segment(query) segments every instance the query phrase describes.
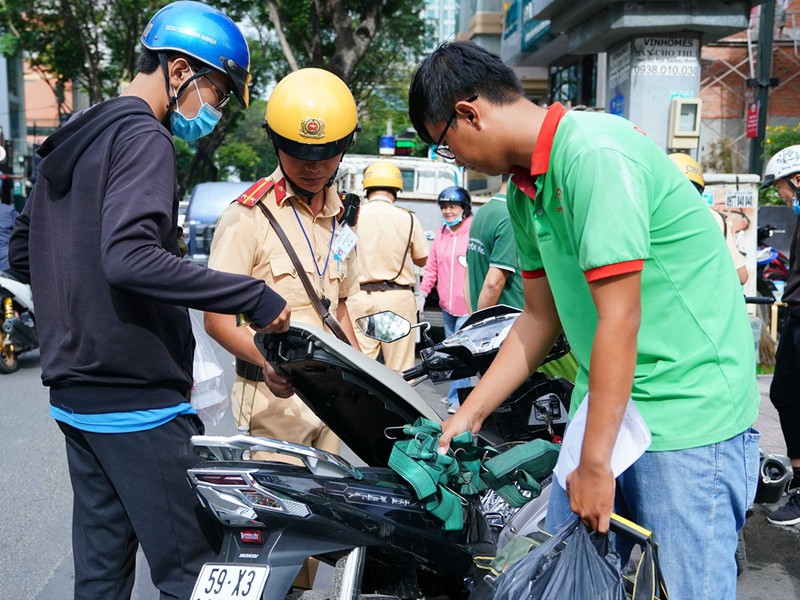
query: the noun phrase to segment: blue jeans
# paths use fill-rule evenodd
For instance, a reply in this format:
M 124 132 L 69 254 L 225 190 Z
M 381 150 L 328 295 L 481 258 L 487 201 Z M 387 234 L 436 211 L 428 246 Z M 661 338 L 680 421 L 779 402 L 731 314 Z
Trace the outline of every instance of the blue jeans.
M 615 512 L 651 530 L 659 547 L 660 563 L 670 597 L 676 600 L 735 600 L 737 572 L 735 558 L 738 531 L 743 527 L 746 511 L 753 501 L 757 484 L 759 464 L 758 431 L 750 430 L 723 442 L 679 451 L 647 452 L 617 478 Z M 546 528 L 551 533 L 573 516 L 565 490 L 555 481 L 549 499 Z M 632 547 L 631 541 L 617 537 L 616 544 L 623 566 L 627 563 Z
M 442 313 L 445 335 L 447 337 L 451 335 L 465 322 L 469 315 L 460 316 L 455 316 L 442 309 Z M 448 406 L 453 406 L 457 408 L 460 406 L 457 390 L 464 387 L 468 387 L 470 383 L 470 378 L 452 381 L 449 387 L 448 400 Z

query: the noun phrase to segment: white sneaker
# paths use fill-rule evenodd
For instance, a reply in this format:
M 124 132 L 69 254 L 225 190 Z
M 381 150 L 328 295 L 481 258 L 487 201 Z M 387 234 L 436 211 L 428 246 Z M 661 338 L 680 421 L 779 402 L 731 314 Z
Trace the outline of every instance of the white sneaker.
M 451 405 L 449 405 L 447 410 L 448 414 L 454 414 L 457 412 L 458 408 L 458 407 Z
M 441 403 L 446 404 L 448 403 L 448 397 L 446 396 L 442 397 L 441 396 L 440 401 Z

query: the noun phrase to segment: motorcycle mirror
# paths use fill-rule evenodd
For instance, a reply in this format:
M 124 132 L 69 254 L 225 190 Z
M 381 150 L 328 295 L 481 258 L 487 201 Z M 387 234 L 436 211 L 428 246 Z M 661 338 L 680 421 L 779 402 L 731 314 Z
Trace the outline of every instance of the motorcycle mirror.
M 392 342 L 400 339 L 408 335 L 414 327 L 408 320 L 389 310 L 383 311 L 356 319 L 355 323 L 360 330 L 365 336 L 384 342 Z

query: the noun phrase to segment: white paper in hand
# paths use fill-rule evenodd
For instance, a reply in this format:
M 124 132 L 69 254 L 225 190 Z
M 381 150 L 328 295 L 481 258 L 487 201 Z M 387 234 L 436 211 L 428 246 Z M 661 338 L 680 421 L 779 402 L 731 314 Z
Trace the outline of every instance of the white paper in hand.
M 615 478 L 639 458 L 648 448 L 651 442 L 651 434 L 633 401 L 629 398 L 611 458 L 611 467 Z M 563 440 L 562 447 L 554 471 L 560 484 L 565 488 L 567 476 L 578 466 L 580 461 L 581 449 L 585 431 L 588 406 L 588 393 L 569 423 Z

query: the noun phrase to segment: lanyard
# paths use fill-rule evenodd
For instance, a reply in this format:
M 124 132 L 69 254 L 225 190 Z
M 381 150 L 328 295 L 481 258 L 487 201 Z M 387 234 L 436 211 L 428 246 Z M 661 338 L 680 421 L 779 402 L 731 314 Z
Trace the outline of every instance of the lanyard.
M 316 272 L 320 278 L 320 285 L 322 285 L 323 277 L 327 270 L 328 265 L 331 252 L 332 244 L 336 230 L 336 220 L 334 217 L 332 224 L 332 231 L 327 254 L 326 256 L 324 265 L 321 271 L 320 270 L 315 255 L 314 249 L 308 236 L 304 228 L 298 213 L 294 204 L 290 202 L 300 228 L 303 233 L 311 253 L 312 260 L 314 264 Z

